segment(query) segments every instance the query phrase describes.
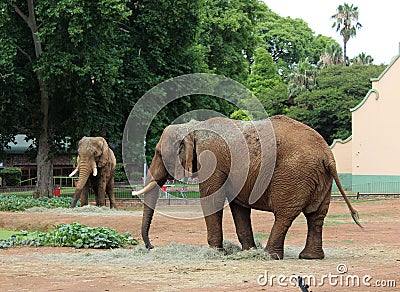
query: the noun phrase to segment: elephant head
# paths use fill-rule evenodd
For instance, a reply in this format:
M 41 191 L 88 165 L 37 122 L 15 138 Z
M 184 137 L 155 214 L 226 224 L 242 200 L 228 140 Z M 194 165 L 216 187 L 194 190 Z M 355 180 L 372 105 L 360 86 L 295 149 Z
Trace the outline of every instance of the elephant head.
M 149 241 L 148 234 L 158 197 L 158 191 L 160 186 L 164 185 L 168 179 L 179 179 L 190 176 L 197 171 L 198 167 L 196 151 L 196 146 L 194 130 L 196 122 L 193 121 L 189 123 L 178 125 L 171 125 L 165 128 L 161 137 L 156 147 L 154 156 L 148 171 L 145 188 L 131 194 L 134 196 L 144 194 L 144 206 L 142 226 L 142 236 L 147 248 L 153 248 Z
M 109 151 L 109 147 L 105 139 L 101 137 L 84 137 L 79 141 L 78 148 L 77 168 L 69 175 L 72 176 L 77 172 L 79 172 L 79 177 L 74 196 L 71 206 L 74 207 L 81 193 L 87 182 L 90 175 L 97 176 L 98 168 L 104 167 L 107 163 L 110 158 Z

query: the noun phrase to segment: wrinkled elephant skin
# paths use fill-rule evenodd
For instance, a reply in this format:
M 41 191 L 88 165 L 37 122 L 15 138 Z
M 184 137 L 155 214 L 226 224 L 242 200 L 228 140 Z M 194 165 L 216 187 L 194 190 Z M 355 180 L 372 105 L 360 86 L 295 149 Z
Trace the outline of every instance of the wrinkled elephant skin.
M 184 170 L 186 175 L 196 173 L 199 177 L 199 184 L 201 203 L 206 223 L 208 242 L 210 246 L 222 249 L 223 236 L 222 231 L 222 217 L 224 200 L 228 199 L 235 225 L 238 238 L 244 250 L 255 247 L 251 221 L 251 208 L 274 212 L 275 220 L 265 250 L 275 259 L 282 259 L 284 254 L 284 241 L 288 230 L 295 218 L 301 213 L 305 215 L 308 227 L 306 244 L 299 257 L 303 259 L 324 259 L 324 252 L 322 248 L 322 231 L 324 219 L 328 211 L 333 180 L 338 186 L 356 223 L 359 224 L 357 212 L 351 205 L 345 194 L 338 178 L 335 161 L 331 150 L 322 137 L 314 130 L 299 122 L 284 116 L 275 116 L 263 121 L 252 122 L 236 121 L 224 118 L 215 118 L 200 122 L 192 122 L 185 124 L 168 126 L 164 131 L 156 147 L 146 183 L 144 199 L 145 203 L 142 222 L 142 236 L 147 248 L 152 248 L 148 234 L 157 200 L 158 188 L 153 186 L 161 186 L 171 177 L 180 178 Z M 260 161 L 266 161 L 266 167 L 262 168 Z M 240 176 L 244 174 L 244 181 Z

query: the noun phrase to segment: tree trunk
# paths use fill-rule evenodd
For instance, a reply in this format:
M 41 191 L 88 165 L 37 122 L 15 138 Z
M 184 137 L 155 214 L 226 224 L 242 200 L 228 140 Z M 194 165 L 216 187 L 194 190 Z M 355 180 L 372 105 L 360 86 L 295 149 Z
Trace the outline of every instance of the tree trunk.
M 37 176 L 36 195 L 49 197 L 53 196 L 53 163 L 52 158 L 50 154 L 51 152 L 50 148 L 51 138 L 49 127 L 49 97 L 46 91 L 45 86 L 41 78 L 41 73 L 39 70 L 36 74 L 40 89 L 41 93 L 41 110 L 42 118 L 40 132 L 38 139 L 37 148 L 38 146 L 36 159 L 37 167 Z
M 50 143 L 52 143 L 52 138 L 50 134 L 51 133 L 49 125 L 49 96 L 42 78 L 42 72 L 38 70 L 35 74 L 39 84 L 41 99 L 41 118 L 40 131 L 37 140 L 37 155 L 36 159 L 37 167 L 37 181 L 35 194 L 38 196 L 45 196 L 49 197 L 53 196 L 53 164 L 51 154 Z M 31 31 L 35 52 L 36 59 L 40 58 L 42 54 L 42 48 L 41 44 L 38 40 L 37 31 L 38 33 L 38 26 L 36 20 L 34 2 L 33 0 L 27 0 L 28 10 L 28 15 L 24 14 L 14 2 L 10 4 L 15 10 L 18 15 L 26 22 Z

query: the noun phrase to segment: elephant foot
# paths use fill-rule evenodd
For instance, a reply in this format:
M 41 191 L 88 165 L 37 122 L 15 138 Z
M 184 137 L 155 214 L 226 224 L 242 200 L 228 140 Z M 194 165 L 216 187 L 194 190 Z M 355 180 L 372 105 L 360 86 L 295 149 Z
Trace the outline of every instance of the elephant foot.
M 242 246 L 242 251 L 247 250 L 249 250 L 253 248 L 256 248 L 256 244 L 254 242 L 252 243 L 243 243 Z
M 150 243 L 146 243 L 145 245 L 146 249 L 152 249 L 155 247 Z
M 299 254 L 299 258 L 302 259 L 324 259 L 324 251 L 321 249 L 317 251 L 308 249 L 305 249 Z
M 266 247 L 265 250 L 269 255 L 270 255 L 271 259 L 276 260 L 282 260 L 284 256 L 284 254 L 283 250 L 281 250 L 271 249 Z

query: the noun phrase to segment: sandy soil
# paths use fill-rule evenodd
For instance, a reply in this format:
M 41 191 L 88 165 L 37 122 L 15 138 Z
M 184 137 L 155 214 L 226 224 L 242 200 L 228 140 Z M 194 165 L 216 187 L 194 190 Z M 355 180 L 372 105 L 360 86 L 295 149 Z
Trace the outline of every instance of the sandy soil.
M 107 250 L 78 250 L 73 248 L 29 247 L 12 248 L 0 251 L 0 291 L 223 291 L 234 291 L 240 289 L 246 291 L 301 291 L 293 286 L 295 274 L 305 276 L 311 282 L 311 291 L 398 291 L 400 284 L 400 199 L 355 201 L 354 205 L 359 212 L 364 229 L 360 229 L 353 223 L 343 202 L 332 202 L 324 228 L 324 246 L 326 259 L 309 261 L 296 259 L 304 245 L 307 227 L 303 216 L 298 217 L 290 229 L 285 244 L 285 259 L 280 261 L 261 259 L 255 256 L 246 257 L 241 251 L 238 256 L 206 256 L 210 249 L 206 247 L 206 232 L 204 219 L 186 219 L 200 216 L 199 207 L 177 206 L 161 207 L 153 220 L 150 237 L 156 248 L 148 252 L 142 245 L 131 249 Z M 141 210 L 98 213 L 82 213 L 78 214 L 42 212 L 0 213 L 0 227 L 30 230 L 46 230 L 58 224 L 77 222 L 91 226 L 106 226 L 122 232 L 129 231 L 135 237 L 140 239 Z M 252 216 L 255 237 L 265 244 L 274 218 L 270 213 L 253 211 Z M 224 213 L 224 238 L 233 243 L 237 243 L 232 217 L 227 208 Z M 345 274 L 342 269 L 348 269 Z

